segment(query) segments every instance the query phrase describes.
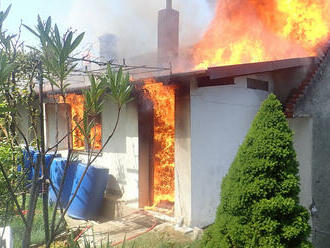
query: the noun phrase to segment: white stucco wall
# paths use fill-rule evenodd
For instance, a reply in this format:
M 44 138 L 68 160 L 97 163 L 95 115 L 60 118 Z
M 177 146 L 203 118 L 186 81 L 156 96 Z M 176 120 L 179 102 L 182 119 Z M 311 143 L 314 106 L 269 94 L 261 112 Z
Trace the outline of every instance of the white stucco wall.
M 239 146 L 242 142 L 261 103 L 267 96 L 269 92 L 258 90 L 247 89 L 244 85 L 244 78 L 239 78 L 234 81 L 238 84 L 231 86 L 219 86 L 199 88 L 196 87 L 191 89 L 191 180 L 191 221 L 190 226 L 194 226 L 203 227 L 213 223 L 220 197 L 220 188 L 223 178 L 226 174 L 235 156 Z
M 104 150 L 99 158 L 97 158 L 93 165 L 97 167 L 108 168 L 111 175 L 107 189 L 107 193 L 119 195 L 117 194 L 122 193 L 120 200 L 127 202 L 128 205 L 134 207 L 138 207 L 138 119 L 137 106 L 135 102 L 131 102 L 121 110 L 120 121 L 117 129 L 114 135 Z M 102 143 L 104 144 L 106 140 L 112 131 L 115 124 L 117 113 L 117 108 L 110 101 L 106 101 L 102 115 Z M 79 152 L 79 159 L 86 164 L 87 160 L 87 155 L 83 152 Z M 65 150 L 61 151 L 63 157 L 67 156 Z
M 58 104 L 57 107 L 57 116 L 56 113 L 55 108 L 55 104 L 44 104 L 45 114 L 46 112 L 44 124 L 45 122 L 45 142 L 48 147 L 52 147 L 53 146 L 60 140 L 67 135 L 68 131 L 67 120 L 67 112 L 68 114 L 70 110 L 67 104 Z M 65 139 L 59 144 L 58 148 L 59 150 L 63 149 L 67 149 L 68 145 L 67 139 Z M 57 117 L 58 125 L 58 139 L 56 140 L 56 119 Z M 48 130 L 53 130 L 50 132 L 46 131 Z
M 312 203 L 312 152 L 313 126 L 313 122 L 312 118 L 296 118 L 292 119 L 289 119 L 289 124 L 294 133 L 294 145 L 299 163 L 300 188 L 300 192 L 299 196 L 301 204 L 308 209 Z
M 18 105 L 18 112 L 19 114 L 16 121 L 25 138 L 26 138 L 29 143 L 33 141 L 35 136 L 33 131 L 32 126 L 29 115 L 29 110 L 28 112 L 27 106 L 22 105 Z M 19 132 L 18 137 L 20 144 L 21 144 L 25 145 L 25 141 L 22 135 Z M 39 125 L 37 125 L 37 128 L 39 128 Z M 34 106 L 37 106 L 37 103 L 35 103 L 36 105 Z
M 120 121 L 117 129 L 114 135 L 100 157 L 95 161 L 95 165 L 109 169 L 109 173 L 115 178 L 111 178 L 108 188 L 111 192 L 120 191 L 123 195 L 120 200 L 126 201 L 128 205 L 134 207 L 138 207 L 138 119 L 137 106 L 135 102 L 131 102 L 121 110 Z M 102 115 L 102 143 L 104 144 L 106 140 L 112 131 L 116 120 L 117 108 L 110 101 L 106 101 Z M 80 155 L 81 159 L 86 160 L 86 156 Z

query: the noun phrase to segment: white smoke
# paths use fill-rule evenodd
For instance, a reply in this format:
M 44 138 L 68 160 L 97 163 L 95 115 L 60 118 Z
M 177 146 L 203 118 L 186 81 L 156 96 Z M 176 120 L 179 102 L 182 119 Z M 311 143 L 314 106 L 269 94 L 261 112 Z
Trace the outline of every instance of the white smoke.
M 150 52 L 156 51 L 157 47 L 157 37 L 158 15 L 159 10 L 165 8 L 166 0 L 96 0 L 92 1 L 88 0 L 73 0 L 71 7 L 68 24 L 81 32 L 86 31 L 85 41 L 93 44 L 94 53 L 98 48 L 98 37 L 105 33 L 112 33 L 116 35 L 118 39 L 118 49 L 120 57 L 130 57 Z M 191 45 L 196 42 L 203 33 L 212 18 L 213 10 L 209 3 L 215 0 L 173 0 L 173 8 L 180 11 L 180 46 L 182 47 Z

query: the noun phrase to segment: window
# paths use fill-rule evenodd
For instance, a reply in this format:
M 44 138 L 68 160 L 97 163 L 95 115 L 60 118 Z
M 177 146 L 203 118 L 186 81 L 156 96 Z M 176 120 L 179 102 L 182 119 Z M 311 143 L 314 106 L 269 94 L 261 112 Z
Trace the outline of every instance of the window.
M 265 91 L 269 91 L 269 83 L 266 81 L 259 80 L 255 79 L 247 78 L 247 88 L 254 89 L 262 90 Z
M 78 126 L 83 126 L 84 108 L 84 99 L 83 95 L 79 94 L 68 94 L 66 97 L 66 102 L 68 106 L 70 106 L 71 121 L 70 125 L 72 130 L 72 141 L 73 149 L 77 151 L 86 151 L 89 147 L 93 150 L 98 150 L 102 148 L 102 124 L 101 115 L 93 116 L 94 117 L 89 116 L 88 119 L 89 124 L 92 120 L 94 123 L 93 127 L 91 127 L 90 138 L 90 143 L 92 144 L 87 144 L 87 140 L 82 132 Z M 62 97 L 59 97 L 59 103 L 64 103 Z

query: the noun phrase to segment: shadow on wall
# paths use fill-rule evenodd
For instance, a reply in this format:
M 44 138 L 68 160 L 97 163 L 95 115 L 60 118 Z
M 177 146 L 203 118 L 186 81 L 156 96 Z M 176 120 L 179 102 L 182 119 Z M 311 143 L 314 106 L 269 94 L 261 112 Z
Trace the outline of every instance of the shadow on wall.
M 98 221 L 102 223 L 112 220 L 118 217 L 122 216 L 122 209 L 121 204 L 123 203 L 118 199 L 122 198 L 123 194 L 123 193 L 117 180 L 113 175 L 109 175 L 109 179 L 106 187 L 104 200 Z
M 123 195 L 123 193 L 121 189 L 117 179 L 112 175 L 109 175 L 109 180 L 107 185 L 105 194 L 106 196 L 110 195 L 115 196 L 119 198 L 121 198 Z
M 120 185 L 122 185 L 122 186 L 127 184 L 126 176 L 125 171 L 125 167 L 123 161 L 120 159 L 118 159 L 117 162 L 118 163 L 117 170 L 117 180 Z

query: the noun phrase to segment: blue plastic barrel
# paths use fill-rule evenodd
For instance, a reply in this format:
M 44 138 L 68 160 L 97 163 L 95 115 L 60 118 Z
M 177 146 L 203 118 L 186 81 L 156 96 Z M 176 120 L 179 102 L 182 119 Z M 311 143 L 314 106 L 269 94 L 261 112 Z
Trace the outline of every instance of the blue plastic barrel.
M 79 219 L 88 220 L 95 218 L 98 214 L 102 206 L 104 196 L 104 192 L 109 178 L 109 170 L 102 168 L 98 168 L 91 166 L 88 170 L 77 193 L 77 194 L 68 210 L 68 215 L 73 218 Z M 86 165 L 79 163 L 77 167 L 72 189 L 71 196 L 72 197 L 79 183 L 81 177 L 86 167 Z
M 50 177 L 54 187 L 56 191 L 56 194 L 51 186 L 49 186 L 49 201 L 50 205 L 55 203 L 57 199 L 56 195 L 58 195 L 58 194 L 62 180 L 66 163 L 67 160 L 63 158 L 54 158 L 54 159 L 51 165 L 50 172 Z M 69 165 L 64 183 L 62 193 L 60 199 L 61 206 L 64 208 L 67 206 L 70 196 L 72 189 L 75 174 L 78 163 L 72 162 Z
M 50 168 L 49 168 L 54 157 L 61 157 L 61 155 L 60 154 L 56 154 L 56 155 L 52 152 L 45 154 L 45 159 L 46 169 L 47 175 L 46 173 L 46 178 L 50 178 L 49 177 Z M 33 163 L 36 165 L 40 153 L 38 151 L 34 153 L 33 159 Z M 40 164 L 39 174 L 39 178 L 40 177 L 42 173 L 42 169 Z M 32 167 L 32 173 L 34 177 L 34 175 L 35 169 L 33 168 Z
M 31 158 L 33 162 L 33 159 L 35 151 L 32 149 L 30 149 L 30 156 L 29 155 L 27 151 L 27 150 L 24 149 L 23 152 L 23 159 L 24 169 L 26 172 L 26 178 L 29 180 L 31 180 L 33 176 L 32 168 L 33 168 L 30 157 Z M 21 165 L 18 166 L 18 171 L 21 171 Z

